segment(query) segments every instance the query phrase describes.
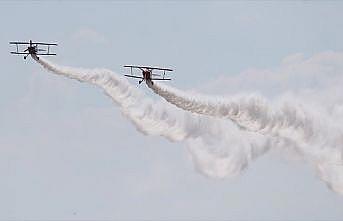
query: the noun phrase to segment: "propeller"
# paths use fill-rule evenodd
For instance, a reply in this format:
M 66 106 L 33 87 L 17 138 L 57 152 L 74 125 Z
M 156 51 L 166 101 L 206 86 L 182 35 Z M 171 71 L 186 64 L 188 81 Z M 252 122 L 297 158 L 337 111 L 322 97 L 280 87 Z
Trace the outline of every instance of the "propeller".
M 28 51 L 28 48 L 24 50 L 24 52 Z

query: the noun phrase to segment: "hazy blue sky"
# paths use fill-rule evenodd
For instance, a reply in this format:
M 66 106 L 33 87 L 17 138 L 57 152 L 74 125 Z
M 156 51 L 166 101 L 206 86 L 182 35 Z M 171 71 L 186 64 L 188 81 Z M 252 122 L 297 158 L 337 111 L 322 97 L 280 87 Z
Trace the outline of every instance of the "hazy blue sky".
M 208 219 L 329 220 L 343 220 L 343 197 L 329 190 L 308 165 L 273 152 L 258 159 L 241 176 L 220 180 L 207 178 L 196 171 L 184 143 L 172 143 L 163 138 L 145 136 L 138 132 L 103 93 L 94 87 L 53 75 L 44 70 L 31 59 L 24 61 L 22 57 L 10 55 L 9 41 L 20 40 L 30 40 L 58 42 L 57 56 L 50 59 L 56 63 L 78 67 L 106 67 L 118 73 L 124 73 L 123 64 L 142 64 L 164 66 L 174 69 L 172 86 L 185 89 L 202 88 L 209 92 L 225 92 L 225 86 L 214 87 L 216 79 L 236 75 L 248 69 L 272 69 L 279 66 L 285 57 L 298 53 L 308 57 L 327 51 L 343 52 L 343 3 L 338 1 L 298 2 L 194 2 L 98 2 L 77 1 L 69 2 L 0 2 L 0 55 L 2 71 L 0 75 L 0 176 L 0 219 L 159 219 Z M 161 99 L 141 85 L 147 96 Z M 265 95 L 272 97 L 271 90 L 264 90 Z

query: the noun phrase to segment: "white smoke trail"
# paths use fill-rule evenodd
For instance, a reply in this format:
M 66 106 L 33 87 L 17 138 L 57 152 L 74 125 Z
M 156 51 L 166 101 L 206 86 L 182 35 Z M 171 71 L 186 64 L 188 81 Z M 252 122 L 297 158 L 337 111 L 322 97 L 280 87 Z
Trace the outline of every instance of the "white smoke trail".
M 131 86 L 125 78 L 105 69 L 82 69 L 58 66 L 41 58 L 39 60 L 34 55 L 33 58 L 45 68 L 53 73 L 77 80 L 83 82 L 91 83 L 103 89 L 106 94 L 119 106 L 123 114 L 135 125 L 138 130 L 147 135 L 160 135 L 172 141 L 182 142 L 186 142 L 196 168 L 205 175 L 213 177 L 225 177 L 239 174 L 243 169 L 247 167 L 252 160 L 261 155 L 273 147 L 284 147 L 291 148 L 296 151 L 306 160 L 310 160 L 317 168 L 318 173 L 321 179 L 325 181 L 330 188 L 337 192 L 343 193 L 343 183 L 341 169 L 333 166 L 326 162 L 333 159 L 332 151 L 317 149 L 312 150 L 306 142 L 302 143 L 289 138 L 290 136 L 273 138 L 275 134 L 271 136 L 240 130 L 229 121 L 210 117 L 191 114 L 183 111 L 161 102 L 154 102 L 146 97 L 135 87 Z M 255 124 L 251 123 L 252 116 L 242 114 L 245 106 L 249 106 L 250 102 L 240 104 L 230 112 L 235 116 L 239 125 L 255 130 L 259 128 L 262 121 L 256 120 Z M 266 118 L 263 110 L 271 111 L 266 102 L 264 108 L 259 110 L 261 111 L 254 117 L 257 119 L 262 116 Z M 196 105 L 199 110 L 203 110 L 204 106 L 194 103 L 187 108 Z M 278 130 L 266 124 L 264 128 L 269 128 L 277 133 Z M 291 122 L 296 121 L 299 117 L 295 117 Z M 312 153 L 317 150 L 319 153 Z M 302 123 L 298 123 L 299 128 Z M 309 137 L 313 137 L 311 132 Z M 247 113 L 253 113 L 251 110 Z M 297 128 L 293 122 L 294 128 Z M 211 106 L 205 108 L 210 109 Z
M 195 95 L 190 96 L 181 91 L 168 86 L 156 83 L 152 84 L 149 81 L 147 84 L 154 92 L 162 97 L 167 101 L 184 110 L 199 114 L 222 118 L 226 118 L 231 120 L 241 127 L 247 130 L 261 133 L 294 139 L 303 142 L 308 142 L 315 141 L 316 145 L 317 143 L 323 141 L 325 145 L 329 142 L 334 143 L 343 138 L 342 127 L 335 119 L 328 117 L 328 113 L 316 112 L 313 110 L 306 110 L 303 104 L 295 102 L 294 97 L 292 101 L 285 101 L 280 105 L 272 105 L 262 98 L 256 95 L 235 97 L 215 98 L 207 97 L 199 95 Z
M 281 129 L 301 130 L 302 134 L 307 137 L 312 135 L 314 131 L 312 126 L 305 111 L 300 109 L 296 109 L 289 105 L 285 105 L 281 108 L 276 109 L 271 109 L 267 101 L 260 97 L 253 95 L 247 96 L 235 96 L 223 98 L 214 98 L 196 94 L 188 95 L 186 93 L 176 89 L 162 84 L 147 82 L 147 84 L 154 92 L 162 97 L 167 101 L 182 109 L 195 113 L 216 117 L 226 118 L 231 120 L 240 126 L 250 131 L 261 132 L 261 133 L 280 132 Z
M 202 116 L 196 116 L 179 110 L 165 103 L 155 102 L 147 98 L 135 87 L 130 84 L 127 79 L 108 70 L 104 69 L 84 69 L 58 66 L 42 58 L 38 59 L 34 57 L 36 61 L 49 71 L 59 75 L 96 85 L 104 90 L 105 94 L 109 96 L 120 108 L 124 116 L 130 120 L 136 127 L 141 132 L 147 135 L 159 135 L 164 137 L 171 141 L 178 142 L 185 142 L 187 145 L 196 168 L 202 173 L 207 176 L 220 178 L 237 175 L 254 159 L 267 151 L 270 146 L 266 144 L 274 141 L 268 140 L 257 134 L 251 134 L 249 139 L 242 139 L 242 133 L 236 127 L 220 120 L 217 120 Z
M 184 110 L 199 114 L 220 118 L 229 119 L 245 130 L 252 131 L 271 136 L 283 140 L 292 141 L 297 153 L 302 157 L 314 164 L 320 177 L 328 183 L 329 187 L 337 192 L 343 193 L 343 130 L 340 122 L 335 118 L 330 118 L 328 112 L 315 111 L 315 108 L 307 109 L 299 103 L 296 103 L 294 98 L 290 101 L 285 102 L 278 105 L 273 105 L 269 103 L 264 99 L 258 96 L 240 96 L 220 98 L 209 97 L 193 94 L 188 96 L 186 93 L 162 84 L 147 82 L 148 87 L 167 101 Z

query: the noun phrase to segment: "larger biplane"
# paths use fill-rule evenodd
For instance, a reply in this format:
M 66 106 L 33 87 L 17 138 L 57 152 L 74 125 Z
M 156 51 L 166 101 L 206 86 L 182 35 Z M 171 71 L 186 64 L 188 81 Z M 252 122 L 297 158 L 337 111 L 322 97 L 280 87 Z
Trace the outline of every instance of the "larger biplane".
M 130 68 L 130 75 L 126 74 L 124 75 L 127 77 L 139 79 L 139 84 L 140 84 L 144 81 L 149 82 L 153 84 L 153 80 L 157 80 L 161 81 L 166 80 L 171 80 L 171 78 L 167 78 L 165 77 L 166 73 L 166 71 L 169 72 L 173 71 L 172 69 L 155 67 L 143 66 L 130 65 L 126 65 L 123 67 Z M 137 76 L 133 74 L 133 70 L 134 68 L 136 69 L 140 69 L 142 72 L 142 76 Z M 159 74 L 157 74 L 153 73 L 154 70 L 159 71 L 163 72 Z
M 29 55 L 33 55 L 37 57 L 38 60 L 40 58 L 36 55 L 51 56 L 53 56 L 57 54 L 55 53 L 50 53 L 50 46 L 57 46 L 57 44 L 55 43 L 48 43 L 36 42 L 32 42 L 32 40 L 28 41 L 30 42 L 9 42 L 9 44 L 14 45 L 16 45 L 16 51 L 12 51 L 10 52 L 11 54 L 24 55 L 24 59 L 26 59 Z M 24 46 L 26 47 L 21 47 Z

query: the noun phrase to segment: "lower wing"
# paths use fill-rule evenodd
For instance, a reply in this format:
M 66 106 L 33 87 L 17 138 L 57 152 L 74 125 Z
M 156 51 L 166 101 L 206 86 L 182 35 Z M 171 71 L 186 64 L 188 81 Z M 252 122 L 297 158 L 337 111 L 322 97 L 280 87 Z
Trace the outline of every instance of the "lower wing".
M 9 52 L 12 54 L 16 54 L 20 55 L 21 54 L 25 54 L 25 55 L 30 53 L 22 52 Z
M 150 80 L 172 80 L 169 78 L 153 78 Z
M 43 55 L 50 56 L 54 56 L 57 54 L 53 53 L 36 53 L 36 55 Z
M 137 76 L 131 75 L 125 75 L 123 76 L 134 78 L 143 79 L 145 78 Z

